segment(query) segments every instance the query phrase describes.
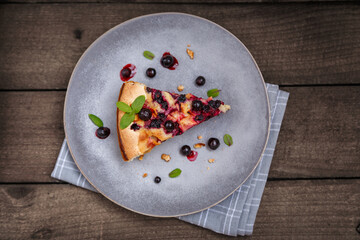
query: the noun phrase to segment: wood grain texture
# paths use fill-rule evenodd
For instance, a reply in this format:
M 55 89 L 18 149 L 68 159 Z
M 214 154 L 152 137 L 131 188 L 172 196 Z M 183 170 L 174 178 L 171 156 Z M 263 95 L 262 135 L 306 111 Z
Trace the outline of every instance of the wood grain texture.
M 228 29 L 241 39 L 253 54 L 259 65 L 267 82 L 290 85 L 295 84 L 333 84 L 360 83 L 360 27 L 360 8 L 357 3 L 339 4 L 217 4 L 109 4 L 81 3 L 83 4 L 4 4 L 0 5 L 0 89 L 62 89 L 66 88 L 73 68 L 81 55 L 92 42 L 107 30 L 124 21 L 140 15 L 159 12 L 174 11 L 189 13 L 210 19 Z
M 50 91 L 52 92 L 0 92 L 0 131 L 1 135 L 0 142 L 0 181 L 11 182 L 30 182 L 39 180 L 44 181 L 51 181 L 50 174 L 53 168 L 62 143 L 64 138 L 63 123 L 62 117 L 65 92 Z
M 279 137 L 269 177 L 273 179 L 282 178 L 320 178 L 343 177 L 360 177 L 360 122 L 358 116 L 360 116 L 360 103 L 357 99 L 360 95 L 360 87 L 291 87 L 283 89 L 290 92 L 290 98 Z M 0 92 L 0 114 L 1 118 L 0 131 L 2 135 L 0 142 L 0 182 L 42 182 L 55 181 L 49 177 L 53 168 L 64 137 L 62 119 L 64 92 L 60 91 L 46 92 Z
M 283 90 L 290 92 L 290 96 L 284 119 L 279 136 L 278 141 L 270 171 L 270 178 L 342 177 L 360 177 L 360 103 L 358 99 L 360 95 L 360 87 L 303 87 L 295 88 L 283 88 Z
M 0 185 L 0 239 L 26 239 L 31 238 L 54 239 L 87 239 L 91 238 L 104 239 L 221 239 L 226 237 L 208 230 L 189 224 L 173 218 L 169 219 L 154 218 L 140 215 L 117 206 L 98 194 L 69 185 L 18 185 Z M 254 232 L 251 239 L 310 239 L 357 239 L 359 235 L 355 229 L 359 222 L 360 210 L 359 206 L 360 198 L 360 180 L 327 180 L 325 181 L 279 181 L 267 183 L 256 221 Z
M 175 1 L 169 0 L 59 0 L 55 1 L 49 0 L 3 0 L 0 4 L 3 3 L 51 3 L 91 3 L 147 3 L 168 3 L 172 4 L 183 3 L 202 3 L 200 4 L 209 3 L 223 4 L 225 3 L 229 4 L 230 3 L 289 3 L 287 2 L 294 3 L 319 2 L 323 3 L 328 2 L 354 2 L 358 0 L 173 0 Z

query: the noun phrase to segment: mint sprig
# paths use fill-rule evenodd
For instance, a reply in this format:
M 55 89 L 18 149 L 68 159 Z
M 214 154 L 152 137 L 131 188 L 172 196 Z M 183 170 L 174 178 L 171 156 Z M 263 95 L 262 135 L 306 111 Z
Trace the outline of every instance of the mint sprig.
M 95 115 L 91 114 L 88 115 L 90 119 L 95 125 L 99 127 L 103 127 L 103 123 L 101 119 Z
M 135 118 L 135 113 L 133 112 L 129 113 L 125 113 L 121 119 L 120 124 L 120 128 L 123 129 L 127 128 L 134 120 Z
M 116 105 L 118 108 L 120 110 L 124 112 L 125 112 L 120 121 L 120 128 L 123 129 L 127 128 L 135 119 L 135 114 L 139 113 L 143 106 L 145 102 L 145 96 L 143 95 L 139 96 L 138 96 L 130 106 L 127 104 L 123 102 L 117 102 Z
M 181 169 L 177 168 L 175 169 L 169 173 L 169 177 L 172 178 L 178 177 L 181 173 L 182 172 Z
M 118 109 L 124 112 L 128 113 L 132 112 L 132 108 L 130 106 L 123 102 L 117 102 L 116 105 Z
M 231 136 L 229 134 L 225 134 L 223 138 L 225 144 L 229 146 L 231 146 L 233 144 L 233 140 Z
M 137 97 L 131 105 L 132 110 L 136 113 L 139 113 L 143 106 L 145 102 L 145 97 L 146 96 L 142 95 L 138 97 Z
M 212 89 L 207 92 L 207 96 L 210 97 L 217 97 L 219 94 L 221 90 L 214 88 L 216 89 Z
M 152 60 L 155 56 L 152 52 L 148 51 L 144 51 L 143 54 L 144 57 L 150 60 Z

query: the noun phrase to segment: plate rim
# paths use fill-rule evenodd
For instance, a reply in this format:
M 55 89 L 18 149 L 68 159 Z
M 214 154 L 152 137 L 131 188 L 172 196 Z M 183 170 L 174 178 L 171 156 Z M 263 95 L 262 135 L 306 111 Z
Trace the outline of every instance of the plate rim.
M 118 24 L 106 31 L 90 44 L 87 48 L 83 53 L 77 62 L 73 70 L 68 83 L 66 92 L 65 97 L 63 113 L 63 121 L 65 136 L 70 153 L 76 165 L 80 172 L 90 184 L 99 193 L 107 199 L 119 206 L 136 213 L 147 216 L 164 218 L 168 218 L 184 216 L 194 214 L 203 211 L 212 207 L 218 204 L 223 201 L 230 196 L 244 184 L 253 173 L 259 164 L 267 145 L 270 133 L 271 117 L 270 103 L 266 86 L 262 73 L 257 63 L 252 55 L 246 46 L 231 32 L 220 25 L 208 19 L 191 14 L 179 12 L 161 12 L 159 13 L 155 13 L 138 16 L 127 20 L 119 24 Z M 73 80 L 73 76 L 79 65 L 79 64 L 88 51 L 109 32 L 120 26 L 132 21 L 147 17 L 153 16 L 157 16 L 159 15 L 183 15 L 188 16 L 202 20 L 210 23 L 215 25 L 223 30 L 235 38 L 244 48 L 251 58 L 255 65 L 260 75 L 263 85 L 266 97 L 268 115 L 267 134 L 265 143 L 263 149 L 259 158 L 254 167 L 245 179 L 236 188 L 223 198 L 215 203 L 207 207 L 194 211 L 188 213 L 172 215 L 168 215 L 164 216 L 145 213 L 132 209 L 121 204 L 112 199 L 106 195 L 95 186 L 83 172 L 79 166 L 75 158 L 70 145 L 69 140 L 66 129 L 66 107 L 68 98 L 69 88 Z

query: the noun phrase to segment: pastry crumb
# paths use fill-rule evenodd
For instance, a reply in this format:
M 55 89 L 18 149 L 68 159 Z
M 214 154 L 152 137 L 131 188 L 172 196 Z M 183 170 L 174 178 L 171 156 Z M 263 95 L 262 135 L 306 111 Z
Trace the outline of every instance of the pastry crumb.
M 191 47 L 191 45 L 189 44 L 187 44 L 187 47 Z
M 221 105 L 219 108 L 219 110 L 225 113 L 226 112 L 231 109 L 231 106 L 229 105 Z
M 207 170 L 211 169 L 209 168 L 211 167 L 207 167 Z
M 197 139 L 201 140 L 203 138 L 200 134 L 197 138 Z
M 188 49 L 186 49 L 187 54 L 189 55 L 190 59 L 193 59 L 194 57 L 194 52 L 192 50 Z
M 170 155 L 166 154 L 162 154 L 161 157 L 161 159 L 166 160 L 164 161 L 169 162 L 171 158 Z
M 203 147 L 206 145 L 203 143 L 196 143 L 198 144 L 194 144 L 194 148 L 198 149 L 199 148 Z
M 142 177 L 145 178 L 148 176 L 147 172 L 146 174 L 145 172 Z
M 179 85 L 177 88 L 179 92 L 182 92 L 184 90 L 184 86 L 183 85 Z
M 144 155 L 141 155 L 139 158 L 139 160 L 143 160 Z
M 210 163 L 214 163 L 215 159 L 209 159 L 208 162 Z

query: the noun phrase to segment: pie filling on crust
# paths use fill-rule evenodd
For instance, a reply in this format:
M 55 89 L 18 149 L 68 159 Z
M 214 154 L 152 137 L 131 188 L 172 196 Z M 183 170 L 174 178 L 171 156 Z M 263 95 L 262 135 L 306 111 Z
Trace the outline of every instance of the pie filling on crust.
M 124 113 L 117 108 L 117 128 L 119 143 L 122 155 L 125 161 L 130 161 L 136 157 L 143 155 L 151 151 L 157 145 L 175 136 L 180 135 L 189 129 L 217 115 L 230 109 L 230 105 L 225 105 L 221 100 L 213 100 L 212 97 L 205 99 L 197 97 L 191 94 L 177 94 L 150 88 L 143 84 L 138 82 L 128 81 L 123 84 L 119 96 L 119 101 L 124 102 L 129 105 L 139 96 L 144 95 L 146 100 L 142 108 L 151 110 L 151 117 L 145 121 L 141 119 L 137 113 L 135 119 L 126 129 L 120 129 L 120 121 Z

